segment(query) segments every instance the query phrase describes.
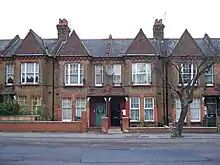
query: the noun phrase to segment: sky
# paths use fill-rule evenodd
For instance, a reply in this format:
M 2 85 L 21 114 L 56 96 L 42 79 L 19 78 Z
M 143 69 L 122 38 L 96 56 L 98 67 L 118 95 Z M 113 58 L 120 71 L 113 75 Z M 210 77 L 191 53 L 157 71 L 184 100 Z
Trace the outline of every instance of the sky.
M 69 26 L 71 30 L 75 30 L 81 39 L 88 39 L 93 38 L 97 39 L 102 38 L 108 38 L 109 34 L 111 34 L 113 38 L 134 38 L 141 27 L 148 38 L 152 38 L 153 34 L 152 28 L 155 19 L 162 19 L 165 26 L 164 34 L 166 38 L 179 38 L 187 27 L 193 37 L 198 38 L 202 38 L 206 32 L 213 38 L 220 38 L 220 11 L 219 9 L 220 1 L 218 0 L 141 0 L 0 0 L 1 7 L 0 12 L 1 23 L 0 26 L 0 39 L 11 39 L 17 34 L 23 39 L 31 28 L 42 38 L 57 38 L 57 32 L 56 25 L 58 22 L 59 18 L 66 18 L 69 22 Z

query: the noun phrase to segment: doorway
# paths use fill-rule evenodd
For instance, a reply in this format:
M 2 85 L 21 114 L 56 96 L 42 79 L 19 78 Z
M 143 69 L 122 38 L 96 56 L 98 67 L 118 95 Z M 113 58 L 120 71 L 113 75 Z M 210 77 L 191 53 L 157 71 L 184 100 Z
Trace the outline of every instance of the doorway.
M 111 113 L 111 126 L 120 126 L 121 120 L 121 100 L 116 98 L 112 98 L 110 105 L 111 109 L 110 107 Z
M 208 122 L 208 126 L 211 126 L 215 127 L 216 126 L 216 122 L 217 106 L 217 98 L 215 97 L 207 97 L 206 100 L 207 112 Z

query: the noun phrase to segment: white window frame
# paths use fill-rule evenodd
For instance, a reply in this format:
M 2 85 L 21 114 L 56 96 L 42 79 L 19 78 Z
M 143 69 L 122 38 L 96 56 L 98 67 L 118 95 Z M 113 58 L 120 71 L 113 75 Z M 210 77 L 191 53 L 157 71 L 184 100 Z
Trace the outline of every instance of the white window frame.
M 200 103 L 200 99 L 196 99 L 198 98 L 192 100 L 194 101 L 191 103 L 189 107 L 190 107 L 190 116 L 191 122 L 200 122 L 201 120 L 201 112 L 200 111 L 201 111 L 200 107 L 201 101 Z M 198 119 L 194 120 L 196 119 L 192 119 L 192 110 L 195 110 L 196 109 L 200 110 L 198 111 L 198 117 L 197 115 Z M 200 105 L 197 107 L 193 107 L 191 106 L 196 104 Z
M 207 82 L 207 76 L 210 76 L 212 81 L 212 83 L 206 83 L 206 86 L 213 86 L 214 82 L 214 66 L 212 65 L 209 70 L 208 69 L 205 73 L 205 78 Z
M 84 68 L 83 64 L 79 63 L 67 63 L 69 64 L 65 64 L 65 69 L 64 67 L 65 72 L 64 83 L 65 81 L 65 86 L 83 86 L 84 72 Z M 71 71 L 71 66 L 72 68 L 75 64 L 77 67 L 77 81 L 76 83 L 72 83 L 71 80 L 71 76 L 74 76 L 73 71 L 74 73 L 74 71 L 73 67 Z M 81 79 L 82 77 L 82 81 Z
M 39 84 L 40 78 L 40 67 L 39 63 L 21 63 L 21 84 Z M 27 74 L 33 74 L 34 81 L 32 82 L 27 82 Z M 28 66 L 27 68 L 28 65 L 33 65 L 32 68 L 33 66 L 33 71 L 32 73 L 28 73 L 27 70 Z M 36 76 L 38 76 L 38 82 L 36 82 Z M 24 78 L 24 82 L 22 82 L 22 79 L 23 75 L 25 79 Z M 24 71 L 23 69 L 24 67 Z
M 195 64 L 193 63 L 187 62 L 185 63 L 181 63 L 181 77 L 183 82 L 183 75 L 186 74 L 190 74 L 190 80 L 191 80 L 195 77 L 193 76 L 197 74 L 197 68 Z M 183 72 L 184 68 L 183 66 L 184 64 L 187 65 L 192 65 L 189 67 L 187 67 L 191 69 L 191 73 L 185 73 Z M 188 85 L 188 81 L 187 83 L 182 82 L 184 83 L 184 86 Z M 197 84 L 198 83 L 194 84 L 197 85 Z M 195 74 L 194 72 L 195 69 Z
M 132 79 L 133 85 L 151 85 L 152 81 L 151 83 L 152 79 L 151 68 L 151 63 L 132 63 Z M 146 74 L 146 81 L 144 82 L 137 82 L 137 75 L 144 75 L 142 74 Z M 139 66 L 141 65 L 145 65 L 145 71 L 147 72 L 143 73 L 139 73 L 141 72 L 138 73 L 138 65 Z M 135 76 L 136 74 L 136 78 Z
M 113 67 L 114 72 L 113 77 L 113 85 L 116 86 L 121 86 L 121 81 L 122 83 L 121 78 L 121 64 L 114 64 Z M 114 77 L 119 77 L 119 80 L 115 80 L 117 79 Z
M 175 100 L 175 104 L 176 114 L 176 123 L 177 121 L 178 123 L 179 119 L 181 112 L 181 102 L 179 98 Z M 186 122 L 186 120 L 187 116 L 186 115 L 184 122 Z
M 149 121 L 153 122 L 154 120 L 154 109 L 155 111 L 154 106 L 155 108 L 154 103 L 154 98 L 152 97 L 147 97 L 145 98 L 144 99 L 144 121 Z M 152 112 L 153 117 L 152 115 L 152 120 L 146 119 L 145 117 L 146 111 L 151 111 L 152 110 L 153 114 Z M 148 107 L 148 105 L 146 108 L 146 103 L 148 99 L 151 99 L 152 103 L 152 107 Z
M 140 121 L 140 98 L 138 97 L 131 97 L 130 100 L 130 116 L 131 120 L 129 121 L 133 122 L 137 122 Z M 137 120 L 132 120 L 131 113 L 132 110 L 138 110 L 138 115 L 139 115 Z M 139 103 L 138 108 L 132 108 L 131 104 L 132 106 L 132 99 L 138 99 L 138 105 Z
M 5 73 L 6 71 L 5 76 L 5 81 L 6 85 L 12 85 L 13 83 L 8 83 L 8 79 L 11 78 L 12 78 L 13 82 L 14 82 L 14 65 L 11 63 L 7 63 L 5 67 Z
M 76 115 L 74 116 L 78 117 L 82 117 L 82 112 L 85 111 L 86 111 L 86 99 L 84 98 L 77 98 L 76 101 Z
M 72 120 L 72 102 L 71 98 L 63 98 L 62 101 L 62 121 L 65 122 L 71 122 Z M 67 119 L 67 117 L 65 120 L 64 115 L 65 111 L 67 111 L 70 110 L 71 117 Z M 68 104 L 69 107 L 67 107 Z
M 95 86 L 103 86 L 103 79 L 104 79 L 103 76 L 104 78 L 103 72 L 104 74 L 103 69 L 104 69 L 103 65 L 95 65 L 95 82 Z M 102 75 L 101 80 L 102 82 L 100 83 L 98 82 L 97 84 L 97 77 L 96 76 L 98 76 L 96 70 L 97 72 L 97 68 L 100 67 L 101 67 L 101 77 Z

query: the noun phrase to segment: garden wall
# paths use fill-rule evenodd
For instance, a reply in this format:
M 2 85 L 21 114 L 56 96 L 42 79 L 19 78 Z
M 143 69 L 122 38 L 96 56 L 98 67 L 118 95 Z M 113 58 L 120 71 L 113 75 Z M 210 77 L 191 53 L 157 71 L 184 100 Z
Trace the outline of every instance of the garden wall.
M 7 132 L 16 132 L 14 131 L 21 132 L 78 132 L 78 133 L 82 132 L 82 122 L 80 121 L 74 122 L 70 122 L 52 121 L 12 121 L 1 121 L 0 124 L 0 131 Z

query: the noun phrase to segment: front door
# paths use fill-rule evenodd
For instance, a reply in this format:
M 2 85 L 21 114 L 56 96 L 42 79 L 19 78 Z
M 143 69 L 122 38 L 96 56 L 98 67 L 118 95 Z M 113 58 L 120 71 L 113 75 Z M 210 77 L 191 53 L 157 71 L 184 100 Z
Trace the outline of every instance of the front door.
M 106 116 L 106 104 L 103 102 L 98 103 L 98 101 L 95 105 L 96 120 L 96 127 L 101 127 L 102 119 L 102 117 Z
M 210 97 L 206 98 L 207 101 L 206 102 L 207 106 L 207 110 L 208 122 L 209 120 L 208 125 L 211 126 L 216 126 L 216 121 L 217 105 L 217 99 L 214 97 Z
M 120 117 L 121 119 L 120 111 L 121 113 L 120 101 L 115 99 L 112 99 L 111 102 L 111 126 L 120 126 Z

